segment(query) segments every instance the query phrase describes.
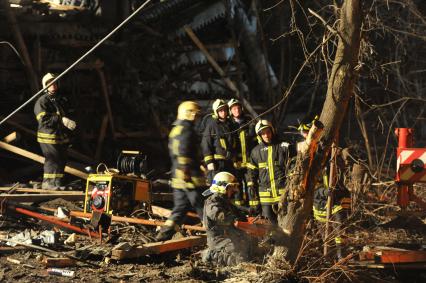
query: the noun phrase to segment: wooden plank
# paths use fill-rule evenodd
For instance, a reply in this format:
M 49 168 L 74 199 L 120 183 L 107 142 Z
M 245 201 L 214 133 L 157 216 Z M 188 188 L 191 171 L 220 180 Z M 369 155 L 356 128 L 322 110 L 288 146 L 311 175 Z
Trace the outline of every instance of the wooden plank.
M 380 269 L 399 270 L 426 270 L 426 263 L 410 263 L 390 264 L 391 263 L 385 264 L 379 264 L 371 262 L 361 262 L 355 265 L 350 265 L 347 267 L 352 267 L 356 268 L 363 267 L 371 269 Z
M 44 257 L 42 261 L 43 264 L 47 267 L 67 267 L 74 266 L 76 265 L 76 261 L 74 259 L 68 258 L 52 258 Z
M 73 157 L 81 161 L 83 161 L 91 164 L 94 163 L 93 159 L 75 150 L 76 149 L 69 148 L 68 150 L 68 154 L 72 157 Z M 36 136 L 36 132 L 27 128 L 28 127 L 23 126 L 17 122 L 13 120 L 10 119 L 5 122 L 10 125 L 27 134 L 35 137 Z M 0 115 L 0 119 L 3 119 L 2 115 L 1 117 Z
M 53 190 L 53 193 L 49 194 L 0 194 L 0 200 L 12 200 L 16 202 L 36 202 L 59 198 L 69 201 L 84 201 L 85 195 L 84 193 L 74 194 L 69 194 L 55 193 Z
M 377 253 L 380 257 L 380 263 L 411 263 L 426 262 L 426 251 L 396 251 L 384 250 Z
M 7 143 L 9 143 L 17 139 L 17 134 L 16 132 L 12 132 L 12 133 L 3 138 L 3 141 Z
M 157 215 L 158 216 L 167 218 L 170 217 L 172 210 L 168 209 L 158 206 L 156 206 L 152 205 L 151 207 L 153 214 Z M 187 212 L 186 216 L 188 216 L 194 218 L 199 218 L 197 214 L 193 212 Z
M 67 195 L 70 195 L 77 194 L 79 195 L 83 192 L 79 191 L 55 191 L 42 189 L 24 188 L 17 188 L 13 191 L 23 193 L 51 193 Z M 0 192 L 6 192 L 10 190 L 12 188 L 10 187 L 0 187 Z
M 45 159 L 45 158 L 41 156 L 31 152 L 9 144 L 0 141 L 0 148 L 2 148 L 6 150 L 25 157 L 35 161 L 43 164 Z M 64 171 L 72 175 L 79 177 L 83 179 L 87 179 L 88 176 L 89 175 L 77 169 L 73 168 L 69 166 L 66 166 Z
M 119 260 L 125 259 L 136 258 L 147 255 L 159 254 L 167 252 L 179 250 L 193 247 L 198 246 L 202 246 L 206 244 L 206 236 L 193 236 L 180 239 L 161 242 L 149 243 L 130 250 L 131 251 L 117 250 L 112 250 L 112 259 Z
M 112 215 L 112 221 L 115 222 L 121 222 L 137 224 L 152 226 L 163 226 L 165 223 L 165 221 L 157 220 L 151 220 L 138 218 L 134 218 L 118 216 Z M 79 211 L 70 211 L 70 215 L 76 217 L 91 219 L 92 215 L 91 213 L 87 213 Z M 181 227 L 184 229 L 196 231 L 205 232 L 206 230 L 205 228 L 201 226 L 189 225 L 182 225 Z M 49 208 L 45 207 L 40 207 L 43 209 L 49 211 L 55 211 L 56 209 Z

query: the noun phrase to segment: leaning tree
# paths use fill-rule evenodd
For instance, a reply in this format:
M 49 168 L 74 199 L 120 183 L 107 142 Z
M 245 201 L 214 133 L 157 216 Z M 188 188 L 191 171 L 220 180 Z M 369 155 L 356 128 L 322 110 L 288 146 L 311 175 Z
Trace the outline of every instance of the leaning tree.
M 278 219 L 280 231 L 273 257 L 277 259 L 284 259 L 291 263 L 295 261 L 300 250 L 305 232 L 305 226 L 309 215 L 312 209 L 315 183 L 327 161 L 332 144 L 338 133 L 347 109 L 348 103 L 354 92 L 354 88 L 357 77 L 357 70 L 360 41 L 360 35 L 362 18 L 360 0 L 345 0 L 339 10 L 340 16 L 339 27 L 335 32 L 331 27 L 327 27 L 338 35 L 338 44 L 332 69 L 328 82 L 327 94 L 319 121 L 311 129 L 308 137 L 298 154 L 296 163 L 293 173 L 289 176 L 286 188 L 286 194 L 281 197 L 278 213 Z

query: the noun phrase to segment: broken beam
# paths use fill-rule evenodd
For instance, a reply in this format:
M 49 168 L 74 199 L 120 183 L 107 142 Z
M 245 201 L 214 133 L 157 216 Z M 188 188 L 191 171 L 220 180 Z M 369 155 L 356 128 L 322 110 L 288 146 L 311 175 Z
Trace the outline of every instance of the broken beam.
M 384 250 L 377 253 L 376 253 L 380 258 L 380 263 L 411 263 L 426 262 L 426 251 L 398 251 Z
M 100 234 L 93 232 L 88 229 L 84 229 L 62 221 L 58 218 L 57 217 L 49 216 L 32 211 L 26 209 L 21 207 L 17 207 L 16 205 L 12 204 L 7 204 L 7 208 L 12 211 L 31 217 L 37 219 L 53 224 L 53 225 L 68 229 L 79 233 L 84 235 L 88 235 L 92 237 L 99 238 L 100 238 Z
M 46 194 L 0 194 L 0 199 L 1 201 L 6 200 L 11 200 L 11 201 L 28 203 L 29 202 L 35 202 L 44 201 L 52 199 L 59 198 L 69 201 L 83 201 L 85 197 L 84 193 L 67 194 L 52 192 L 54 193 Z
M 161 207 L 152 205 L 151 208 L 153 213 L 158 216 L 167 218 L 170 217 L 170 216 L 172 212 L 170 209 L 168 209 Z M 199 217 L 196 213 L 192 212 L 187 212 L 186 216 L 194 218 L 199 218 Z
M 240 99 L 243 104 L 243 107 L 254 117 L 258 116 L 256 112 L 252 107 L 250 103 L 244 98 L 237 87 L 233 81 L 231 81 L 229 77 L 227 77 L 224 71 L 214 59 L 210 54 L 205 46 L 199 39 L 193 31 L 189 26 L 184 26 L 184 29 L 187 34 L 194 43 L 197 46 L 207 59 L 207 60 L 215 70 L 222 78 L 230 90 L 232 90 L 237 98 Z
M 45 158 L 41 156 L 31 152 L 12 145 L 0 141 L 0 148 L 2 148 L 6 150 L 25 157 L 40 163 L 44 164 Z M 88 176 L 89 175 L 77 169 L 73 168 L 69 166 L 66 166 L 64 170 L 65 172 L 83 179 L 87 179 Z
M 79 191 L 55 191 L 43 189 L 23 188 L 16 188 L 15 187 L 14 192 L 27 193 L 41 193 L 54 194 L 71 195 L 80 194 L 83 192 Z M 8 192 L 14 187 L 0 187 L 0 192 Z
M 197 246 L 202 246 L 206 244 L 206 236 L 193 236 L 180 239 L 161 242 L 149 243 L 135 248 L 128 251 L 122 250 L 112 250 L 112 259 L 119 260 L 134 258 L 137 258 L 143 256 L 157 254 L 189 248 Z
M 152 226 L 163 226 L 165 223 L 165 221 L 154 220 L 150 220 L 138 218 L 123 217 L 119 216 L 115 216 L 113 215 L 111 220 L 115 222 L 123 222 L 137 224 Z M 91 219 L 92 215 L 91 213 L 87 213 L 78 211 L 71 211 L 70 214 L 72 216 L 84 218 Z M 207 230 L 205 228 L 201 226 L 187 225 L 180 226 L 184 229 L 189 230 L 193 230 L 197 231 L 204 232 Z M 50 211 L 54 211 L 53 210 L 48 208 L 42 207 L 42 209 Z

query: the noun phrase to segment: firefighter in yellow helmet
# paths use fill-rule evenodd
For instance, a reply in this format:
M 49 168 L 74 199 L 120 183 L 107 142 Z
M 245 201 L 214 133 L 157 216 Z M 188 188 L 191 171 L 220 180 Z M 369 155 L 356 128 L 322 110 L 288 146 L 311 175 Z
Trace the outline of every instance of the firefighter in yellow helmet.
M 208 247 L 203 253 L 203 262 L 212 263 L 216 265 L 228 266 L 237 264 L 242 261 L 247 260 L 250 246 L 249 242 L 250 240 L 246 234 L 234 226 L 234 221 L 246 221 L 245 215 L 241 212 L 232 204 L 231 200 L 234 194 L 239 191 L 238 187 L 239 183 L 235 176 L 228 172 L 218 172 L 213 179 L 212 184 L 208 190 L 203 193 L 207 198 L 204 205 L 203 222 L 207 230 L 207 243 Z
M 330 186 L 329 177 L 330 166 L 326 166 L 322 175 L 322 179 L 317 184 L 314 192 L 313 211 L 314 219 L 319 223 L 325 223 L 327 220 L 327 205 L 328 197 L 331 196 L 332 204 L 330 219 L 334 230 L 332 234 L 335 234 L 336 255 L 338 258 L 342 258 L 342 252 L 344 233 L 342 226 L 343 222 L 348 218 L 351 210 L 351 194 L 344 184 L 344 180 L 345 164 L 342 158 L 340 148 L 336 153 L 336 157 L 334 161 L 336 177 L 335 183 L 332 187 Z M 298 128 L 300 133 L 303 138 L 307 137 L 309 131 L 314 123 L 319 117 L 315 116 L 313 120 L 308 119 L 309 123 L 301 123 Z
M 174 205 L 172 213 L 166 223 L 162 228 L 156 238 L 159 241 L 169 240 L 175 232 L 177 226 L 182 223 L 187 212 L 192 207 L 196 210 L 201 220 L 203 216 L 203 200 L 202 193 L 205 188 L 205 179 L 200 169 L 200 165 L 201 156 L 197 150 L 199 144 L 197 135 L 194 124 L 198 118 L 200 113 L 200 107 L 196 102 L 190 101 L 186 101 L 179 104 L 177 118 L 169 135 L 169 151 L 172 162 L 172 176 L 171 185 L 173 189 Z
M 45 157 L 42 187 L 44 189 L 56 190 L 63 187 L 64 170 L 67 158 L 67 149 L 69 145 L 71 133 L 76 127 L 76 123 L 68 117 L 68 106 L 66 100 L 58 94 L 58 86 L 56 82 L 52 84 L 50 83 L 55 79 L 55 75 L 51 73 L 47 73 L 42 79 L 42 86 L 47 89 L 37 100 L 34 107 L 34 113 L 38 123 L 37 140 L 39 143 L 44 157 Z
M 254 129 L 254 124 L 249 121 L 251 121 L 250 117 L 244 114 L 242 105 L 240 101 L 236 99 L 232 99 L 228 101 L 228 105 L 230 117 L 229 119 L 236 143 L 234 164 L 235 170 L 235 175 L 240 182 L 240 191 L 236 193 L 234 203 L 240 206 L 245 206 L 249 205 L 248 189 L 247 182 L 248 178 L 247 173 L 247 164 L 249 160 L 251 151 L 256 144 L 256 135 Z
M 231 133 L 232 129 L 228 117 L 228 105 L 223 99 L 216 99 L 212 105 L 213 113 L 212 119 L 208 122 L 202 134 L 201 146 L 205 164 L 207 165 L 208 174 L 207 175 L 207 183 L 211 184 L 212 179 L 215 174 L 222 171 L 232 172 L 234 171 L 233 160 L 235 153 L 235 146 L 236 146 L 234 137 Z
M 286 179 L 286 170 L 290 157 L 290 143 L 278 141 L 274 128 L 271 122 L 264 120 L 260 120 L 255 127 L 256 134 L 259 136 L 259 143 L 252 151 L 250 157 L 250 161 L 248 165 L 249 171 L 249 182 L 250 192 L 257 192 L 259 201 L 261 206 L 262 215 L 275 224 L 277 223 L 276 207 L 284 191 Z M 251 194 L 250 199 L 253 206 L 258 205 L 256 197 Z

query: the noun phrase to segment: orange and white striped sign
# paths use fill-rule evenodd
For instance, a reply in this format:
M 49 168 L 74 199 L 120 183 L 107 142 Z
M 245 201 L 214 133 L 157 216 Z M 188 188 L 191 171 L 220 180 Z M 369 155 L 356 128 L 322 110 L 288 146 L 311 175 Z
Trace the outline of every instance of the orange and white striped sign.
M 398 153 L 397 162 L 397 172 L 396 181 L 403 183 L 410 184 L 418 182 L 426 182 L 426 148 L 398 148 L 397 153 Z M 419 167 L 420 164 L 423 168 Z M 415 169 L 415 171 L 412 170 Z

